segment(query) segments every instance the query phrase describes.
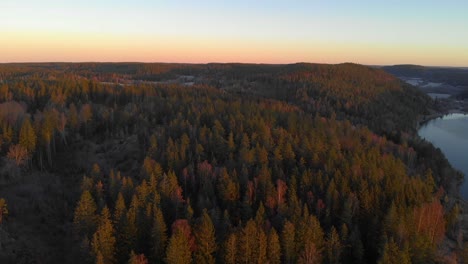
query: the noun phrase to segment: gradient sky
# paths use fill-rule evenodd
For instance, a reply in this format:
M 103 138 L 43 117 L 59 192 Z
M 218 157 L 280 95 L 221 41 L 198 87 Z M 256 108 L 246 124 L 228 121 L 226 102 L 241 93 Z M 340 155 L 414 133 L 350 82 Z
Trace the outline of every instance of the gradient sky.
M 406 63 L 445 66 L 468 66 L 468 1 L 444 0 L 379 1 L 371 0 L 360 1 L 312 0 L 297 1 L 257 0 L 218 1 L 190 0 L 184 1 L 130 0 L 0 0 L 0 62 L 76 61 L 208 62 L 244 62 L 267 63 L 317 62 L 328 63 L 352 62 L 364 64 L 399 64 Z

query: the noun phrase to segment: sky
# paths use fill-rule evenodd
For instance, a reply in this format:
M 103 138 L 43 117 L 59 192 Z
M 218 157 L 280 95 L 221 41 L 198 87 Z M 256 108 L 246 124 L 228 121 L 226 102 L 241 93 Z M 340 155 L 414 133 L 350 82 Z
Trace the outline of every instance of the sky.
M 415 64 L 434 66 L 468 66 L 468 0 L 413 0 L 409 1 L 341 0 L 239 0 L 235 1 L 205 0 L 48 0 L 0 0 L 0 62 L 81 62 L 85 61 L 128 62 L 180 62 L 197 63 L 220 62 L 271 63 L 289 63 L 302 62 L 335 63 L 350 62 L 372 65 Z

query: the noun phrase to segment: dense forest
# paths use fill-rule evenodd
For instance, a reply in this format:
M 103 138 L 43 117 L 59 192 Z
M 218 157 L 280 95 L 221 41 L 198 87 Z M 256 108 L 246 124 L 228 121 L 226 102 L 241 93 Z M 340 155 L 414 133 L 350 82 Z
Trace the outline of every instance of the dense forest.
M 0 143 L 1 149 L 0 190 L 0 262 L 5 263 L 408 263 L 442 263 L 462 258 L 463 238 L 460 238 L 458 188 L 463 176 L 451 168 L 439 150 L 419 138 L 415 132 L 421 117 L 437 110 L 434 102 L 420 91 L 381 70 L 353 64 L 329 65 L 307 64 L 280 65 L 216 64 L 102 64 L 98 63 L 66 64 L 0 64 Z M 447 239 L 457 240 L 456 250 L 444 250 L 442 246 Z

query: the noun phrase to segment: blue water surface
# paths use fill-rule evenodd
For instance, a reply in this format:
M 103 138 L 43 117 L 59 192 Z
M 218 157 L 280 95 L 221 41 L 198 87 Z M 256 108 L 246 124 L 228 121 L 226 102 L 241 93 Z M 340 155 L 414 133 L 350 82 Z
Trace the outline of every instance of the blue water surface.
M 468 176 L 468 115 L 462 114 L 450 114 L 441 118 L 435 119 L 430 121 L 420 128 L 419 135 L 432 143 L 436 147 L 440 148 L 454 168 L 459 169 L 467 178 Z M 460 190 L 461 195 L 464 199 L 468 199 L 468 179 L 463 184 Z

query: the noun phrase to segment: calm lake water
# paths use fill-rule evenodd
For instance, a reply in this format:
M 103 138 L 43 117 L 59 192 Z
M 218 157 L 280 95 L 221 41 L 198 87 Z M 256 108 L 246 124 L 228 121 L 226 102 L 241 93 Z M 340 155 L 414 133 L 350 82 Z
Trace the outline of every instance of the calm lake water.
M 419 133 L 420 136 L 433 143 L 434 146 L 440 148 L 451 164 L 454 167 L 464 173 L 465 176 L 468 177 L 468 115 L 460 114 L 451 114 L 440 118 L 430 121 L 420 128 Z M 468 200 L 468 178 L 463 184 L 460 191 L 463 198 Z

